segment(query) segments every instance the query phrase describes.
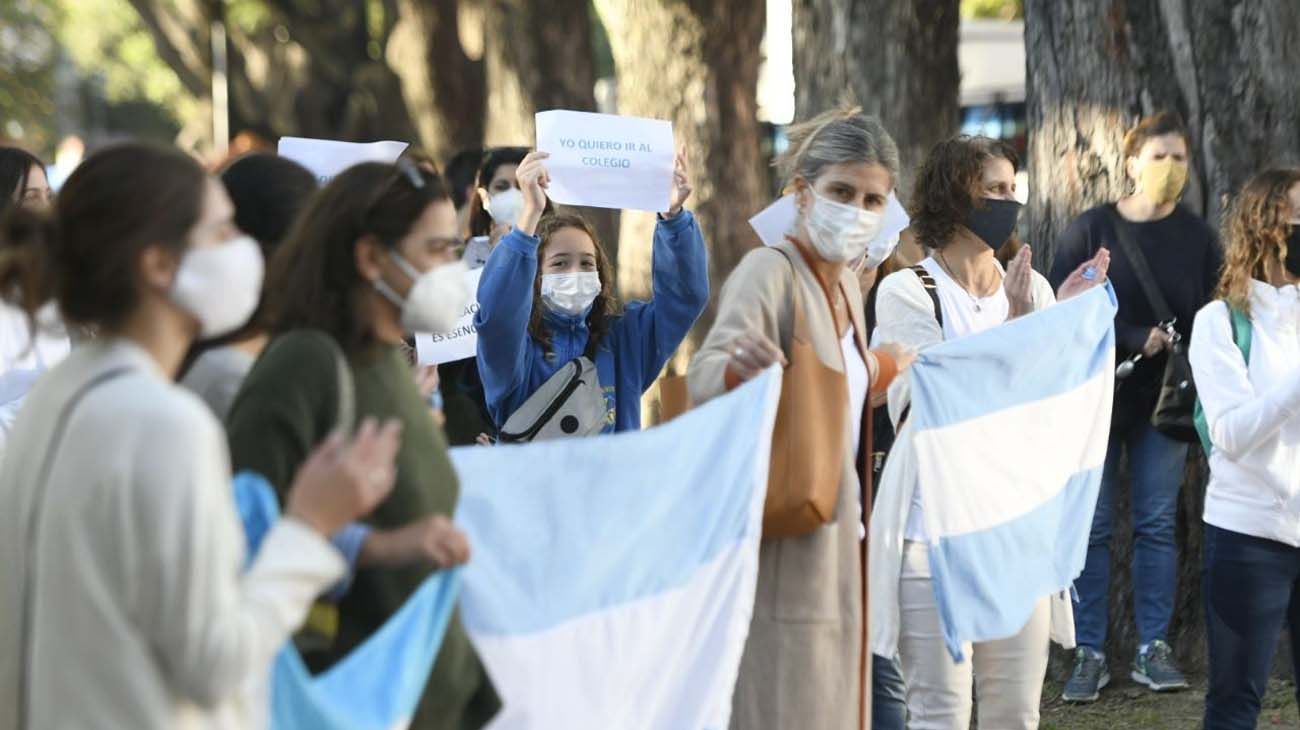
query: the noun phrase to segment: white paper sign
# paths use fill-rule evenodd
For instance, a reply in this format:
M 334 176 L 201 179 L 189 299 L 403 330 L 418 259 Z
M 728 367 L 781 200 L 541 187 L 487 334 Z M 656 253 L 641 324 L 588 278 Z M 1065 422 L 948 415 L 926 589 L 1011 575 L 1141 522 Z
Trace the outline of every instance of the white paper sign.
M 749 219 L 749 223 L 765 246 L 772 246 L 784 239 L 785 234 L 792 232 L 797 218 L 797 209 L 794 194 L 788 194 L 781 197 Z
M 783 240 L 784 236 L 793 230 L 798 215 L 794 193 L 781 197 L 749 219 L 749 223 L 765 246 L 771 246 Z M 892 191 L 888 197 L 881 230 L 876 240 L 889 239 L 897 236 L 910 225 L 910 217 Z
M 536 113 L 536 148 L 551 155 L 545 164 L 550 177 L 548 196 L 556 203 L 596 207 L 664 212 L 669 209 L 675 152 L 672 124 L 661 120 L 560 110 Z
M 356 143 L 293 137 L 282 137 L 278 144 L 278 154 L 300 164 L 317 177 L 321 185 L 325 185 L 334 177 L 351 166 L 365 162 L 394 163 L 409 144 L 403 142 L 385 141 L 370 143 Z
M 477 330 L 474 324 L 474 318 L 480 308 L 475 296 L 466 307 L 462 315 L 451 332 L 437 335 L 416 333 L 417 361 L 422 365 L 434 365 L 466 359 L 476 355 L 477 339 Z M 465 273 L 465 283 L 471 292 L 477 292 L 482 269 L 475 269 Z

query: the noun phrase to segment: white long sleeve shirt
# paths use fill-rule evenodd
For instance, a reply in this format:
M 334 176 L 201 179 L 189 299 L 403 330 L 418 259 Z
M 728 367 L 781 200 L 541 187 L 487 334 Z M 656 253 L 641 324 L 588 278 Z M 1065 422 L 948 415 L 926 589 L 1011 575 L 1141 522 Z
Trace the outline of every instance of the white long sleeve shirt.
M 225 438 L 205 404 L 167 380 L 144 351 L 122 340 L 83 345 L 37 384 L 17 422 L 0 470 L 0 695 L 0 730 L 107 728 L 254 728 L 265 725 L 265 710 L 253 699 L 277 652 L 304 617 L 312 599 L 344 573 L 343 559 L 328 542 L 292 519 L 281 519 L 267 536 L 251 568 L 243 572 L 245 541 L 234 507 Z M 125 373 L 94 386 L 72 411 L 57 449 L 51 443 L 61 415 L 74 393 L 103 374 L 124 367 Z M 47 478 L 43 478 L 47 453 L 53 456 Z
M 1197 314 L 1188 354 L 1213 445 L 1210 461 L 1211 475 L 1205 502 L 1204 521 L 1216 527 L 1300 547 L 1300 291 L 1293 285 L 1278 288 L 1252 280 L 1250 293 L 1252 342 L 1249 363 L 1244 362 L 1239 347 L 1234 343 L 1228 307 L 1222 300 L 1209 303 Z

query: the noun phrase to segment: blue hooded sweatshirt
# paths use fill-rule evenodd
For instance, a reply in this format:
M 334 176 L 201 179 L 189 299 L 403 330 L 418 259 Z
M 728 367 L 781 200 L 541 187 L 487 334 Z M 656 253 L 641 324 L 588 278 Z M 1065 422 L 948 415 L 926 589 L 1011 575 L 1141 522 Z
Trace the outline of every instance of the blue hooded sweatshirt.
M 703 237 L 691 212 L 682 210 L 676 217 L 657 222 L 653 246 L 653 299 L 648 302 L 629 302 L 613 321 L 604 341 L 596 348 L 594 360 L 607 403 L 606 433 L 640 429 L 640 400 L 706 306 L 709 295 L 707 254 Z M 550 377 L 569 361 L 584 354 L 590 337 L 585 315 L 573 316 L 548 311 L 543 319 L 552 336 L 552 352 L 548 355 L 528 331 L 538 266 L 539 239 L 514 228 L 496 246 L 484 266 L 478 289 L 479 309 L 474 320 L 478 332 L 477 361 L 489 411 L 498 428 Z

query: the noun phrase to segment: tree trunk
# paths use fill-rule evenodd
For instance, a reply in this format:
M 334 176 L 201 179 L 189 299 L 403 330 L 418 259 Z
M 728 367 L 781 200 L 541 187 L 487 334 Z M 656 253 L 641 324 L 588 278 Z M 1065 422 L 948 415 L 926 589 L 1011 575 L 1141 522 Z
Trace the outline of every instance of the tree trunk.
M 441 160 L 460 147 L 479 145 L 483 135 L 484 84 L 482 64 L 467 57 L 458 40 L 458 0 L 388 0 L 378 5 L 379 15 L 373 17 L 364 2 L 333 0 L 306 10 L 301 3 L 282 1 L 264 3 L 270 20 L 250 29 L 228 21 L 231 131 L 251 130 L 270 138 L 288 134 L 347 140 L 397 139 L 415 143 Z M 226 6 L 209 0 L 129 0 L 153 36 L 159 54 L 197 99 L 209 98 L 212 73 L 209 28 Z
M 523 0 L 488 0 L 485 9 L 485 58 L 488 82 L 488 95 L 485 145 L 532 146 L 535 139 L 534 116 L 537 112 L 555 109 L 596 112 L 595 86 L 596 74 L 591 30 L 593 21 L 588 0 L 554 0 L 543 5 Z M 619 213 L 615 210 L 582 207 L 574 209 L 592 223 L 617 268 L 619 246 Z
M 897 184 L 899 199 L 908 202 L 914 174 L 933 144 L 956 133 L 959 127 L 959 73 L 957 53 L 959 30 L 959 0 L 794 0 L 793 46 L 796 86 L 796 115 L 805 120 L 837 104 L 846 90 L 865 111 L 878 116 L 899 144 L 902 171 Z
M 642 1 L 596 0 L 596 5 L 610 37 L 617 71 L 619 113 L 672 120 L 677 143 L 688 150 L 694 193 L 688 205 L 697 215 L 710 249 L 710 284 L 715 294 L 738 260 L 758 242 L 746 220 L 766 202 L 765 177 L 761 156 L 756 91 L 765 13 L 764 0 L 646 0 Z M 651 253 L 654 214 L 637 212 L 623 214 L 619 279 L 621 296 L 632 299 L 650 296 Z M 712 320 L 716 297 L 668 366 L 669 372 L 684 373 L 686 364 Z M 645 409 L 647 423 L 657 420 L 657 404 Z M 653 391 L 649 400 L 658 401 Z
M 460 150 L 480 147 L 485 128 L 484 120 L 487 107 L 487 78 L 483 58 L 473 58 L 461 41 L 462 6 L 457 0 L 398 0 L 399 20 L 386 53 L 389 65 L 401 79 L 402 95 L 417 121 L 421 146 L 442 164 Z
M 1036 267 L 1049 268 L 1055 240 L 1072 219 L 1088 207 L 1121 197 L 1126 191 L 1121 158 L 1122 136 L 1140 117 L 1165 108 L 1181 113 L 1190 128 L 1192 169 L 1184 202 L 1216 225 L 1226 197 L 1255 172 L 1276 161 L 1300 159 L 1300 77 L 1293 72 L 1300 60 L 1295 30 L 1300 27 L 1300 6 L 1292 0 L 1258 0 L 1248 3 L 1226 3 L 1221 0 L 1138 2 L 1083 0 L 1025 0 L 1030 174 L 1029 239 L 1036 244 Z M 1179 577 L 1178 598 L 1169 636 L 1185 665 L 1194 670 L 1204 665 L 1205 642 L 1199 586 L 1205 470 L 1203 458 L 1194 456 L 1180 500 L 1178 518 Z M 1131 656 L 1136 642 L 1128 567 L 1132 556 L 1131 523 L 1127 517 L 1127 489 L 1120 487 L 1113 559 L 1109 650 L 1113 666 Z

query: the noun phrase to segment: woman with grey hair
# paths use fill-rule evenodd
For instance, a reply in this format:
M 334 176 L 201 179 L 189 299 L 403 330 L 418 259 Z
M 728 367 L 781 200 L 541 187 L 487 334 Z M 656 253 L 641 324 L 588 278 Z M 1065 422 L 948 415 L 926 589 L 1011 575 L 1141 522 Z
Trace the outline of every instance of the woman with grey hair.
M 839 108 L 790 129 L 790 150 L 778 160 L 779 169 L 795 198 L 798 216 L 783 242 L 747 253 L 721 290 L 717 319 L 688 371 L 689 392 L 696 403 L 721 395 L 778 363 L 788 366 L 778 421 L 785 417 L 787 405 L 814 394 L 792 392 L 796 367 L 818 372 L 817 382 L 847 396 L 848 408 L 832 408 L 825 416 L 838 422 L 812 425 L 811 431 L 829 436 L 816 446 L 838 442 L 841 454 L 830 457 L 833 500 L 812 524 L 774 529 L 771 509 L 765 509 L 764 541 L 760 551 L 756 601 L 733 701 L 731 727 L 755 730 L 801 727 L 836 730 L 864 728 L 871 711 L 865 598 L 865 514 L 870 508 L 870 485 L 862 467 L 869 452 L 869 392 L 881 392 L 911 356 L 893 347 L 874 353 L 867 350 L 862 296 L 851 262 L 862 258 L 879 234 L 883 212 L 898 175 L 898 147 L 878 121 L 854 108 Z M 769 499 L 781 483 L 769 482 Z

